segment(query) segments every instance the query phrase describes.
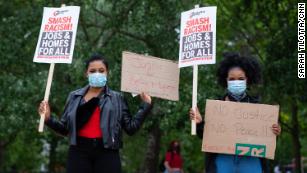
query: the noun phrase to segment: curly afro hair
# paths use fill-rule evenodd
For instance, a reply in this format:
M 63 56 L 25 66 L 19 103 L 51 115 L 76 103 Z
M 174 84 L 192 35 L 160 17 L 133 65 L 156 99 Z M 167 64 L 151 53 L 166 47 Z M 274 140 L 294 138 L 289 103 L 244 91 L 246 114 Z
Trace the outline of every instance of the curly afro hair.
M 242 69 L 245 73 L 247 77 L 247 84 L 250 85 L 255 84 L 259 84 L 261 81 L 261 68 L 259 63 L 256 58 L 253 57 L 241 56 L 237 53 L 233 52 L 227 52 L 223 54 L 224 59 L 220 62 L 217 72 L 218 82 L 222 87 L 226 88 L 227 86 L 227 79 L 229 70 L 235 67 L 238 67 Z

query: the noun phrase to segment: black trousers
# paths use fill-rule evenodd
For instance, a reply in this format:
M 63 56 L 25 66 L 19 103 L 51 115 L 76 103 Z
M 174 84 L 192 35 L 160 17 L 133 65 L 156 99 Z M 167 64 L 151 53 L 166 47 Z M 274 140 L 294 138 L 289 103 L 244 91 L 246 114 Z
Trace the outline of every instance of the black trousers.
M 115 150 L 107 149 L 103 148 L 102 139 L 96 139 L 80 138 L 78 137 L 77 141 L 77 145 L 71 145 L 69 149 L 67 164 L 67 173 L 121 173 L 121 164 L 120 160 L 119 151 Z

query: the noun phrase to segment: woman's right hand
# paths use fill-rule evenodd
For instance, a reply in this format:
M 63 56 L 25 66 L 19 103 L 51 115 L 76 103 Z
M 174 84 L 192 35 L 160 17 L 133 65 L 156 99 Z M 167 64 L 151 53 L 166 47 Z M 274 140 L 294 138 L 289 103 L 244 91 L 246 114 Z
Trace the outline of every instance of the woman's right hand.
M 140 96 L 142 101 L 147 103 L 149 104 L 153 103 L 152 102 L 151 96 L 143 92 L 140 94 Z
M 195 112 L 191 107 L 189 114 L 191 120 L 195 120 L 196 124 L 201 123 L 202 122 L 202 118 L 200 113 L 198 109 L 198 108 L 197 106 Z
M 42 115 L 44 114 L 45 116 L 45 121 L 47 121 L 50 117 L 50 109 L 49 105 L 47 101 L 42 101 L 39 106 L 38 111 L 39 114 Z

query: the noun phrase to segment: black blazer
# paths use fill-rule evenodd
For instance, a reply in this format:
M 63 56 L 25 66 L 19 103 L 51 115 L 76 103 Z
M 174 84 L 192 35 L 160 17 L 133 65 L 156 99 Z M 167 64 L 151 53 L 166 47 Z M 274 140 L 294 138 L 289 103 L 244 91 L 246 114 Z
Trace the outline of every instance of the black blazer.
M 152 104 L 150 104 L 143 102 L 135 116 L 131 115 L 126 101 L 120 92 L 113 91 L 106 86 L 104 93 L 99 96 L 99 104 L 101 111 L 100 126 L 102 130 L 103 134 L 103 139 L 104 147 L 112 149 L 118 149 L 122 147 L 122 129 L 129 135 L 134 134 L 141 126 L 145 118 L 149 113 L 152 108 Z M 59 134 L 64 136 L 68 136 L 70 145 L 77 145 L 77 127 L 76 120 L 77 110 L 80 104 L 81 99 L 82 99 L 90 86 L 86 86 L 82 88 L 72 92 L 69 95 L 66 102 L 65 108 L 60 120 L 55 119 L 57 118 L 51 117 L 45 123 L 45 124 Z

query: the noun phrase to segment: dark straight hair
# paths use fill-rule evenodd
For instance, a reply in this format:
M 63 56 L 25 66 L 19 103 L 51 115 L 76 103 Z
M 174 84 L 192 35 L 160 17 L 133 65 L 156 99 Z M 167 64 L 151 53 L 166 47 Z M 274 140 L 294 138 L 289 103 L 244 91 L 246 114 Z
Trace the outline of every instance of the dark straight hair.
M 101 54 L 97 53 L 93 53 L 90 57 L 90 58 L 85 61 L 85 69 L 87 70 L 89 66 L 90 63 L 94 61 L 102 61 L 102 62 L 106 67 L 107 71 L 109 71 L 109 66 L 107 61 L 106 58 L 104 58 Z

